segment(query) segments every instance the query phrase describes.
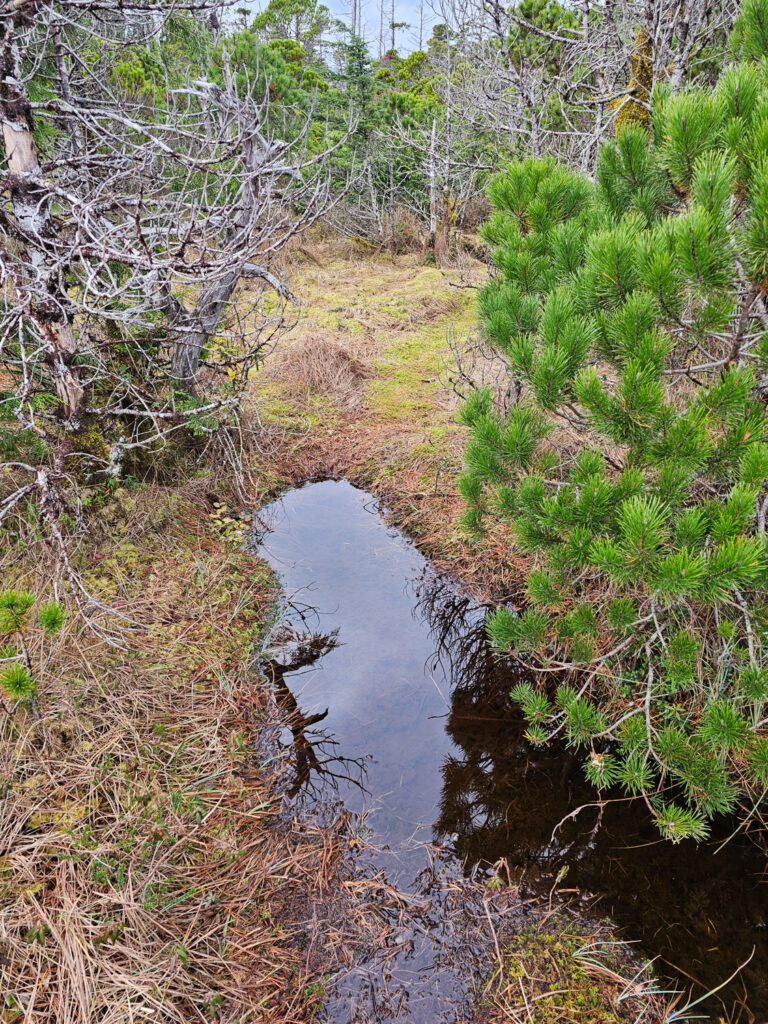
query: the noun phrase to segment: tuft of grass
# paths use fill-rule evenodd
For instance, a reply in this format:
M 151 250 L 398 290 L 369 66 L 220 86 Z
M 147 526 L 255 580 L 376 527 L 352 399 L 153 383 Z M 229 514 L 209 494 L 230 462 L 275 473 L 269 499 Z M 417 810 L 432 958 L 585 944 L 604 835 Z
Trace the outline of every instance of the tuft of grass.
M 270 368 L 269 377 L 285 384 L 306 401 L 312 394 L 330 396 L 341 408 L 352 409 L 359 405 L 362 399 L 362 383 L 373 376 L 374 370 L 351 349 L 328 339 L 321 338 L 314 340 L 306 340 L 288 349 Z

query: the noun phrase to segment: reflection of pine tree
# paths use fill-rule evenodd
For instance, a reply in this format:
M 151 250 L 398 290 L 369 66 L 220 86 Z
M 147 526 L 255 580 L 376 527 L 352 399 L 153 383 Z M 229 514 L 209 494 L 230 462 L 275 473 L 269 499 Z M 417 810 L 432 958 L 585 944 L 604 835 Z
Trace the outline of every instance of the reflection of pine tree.
M 469 690 L 453 691 L 448 729 L 457 752 L 445 761 L 437 838 L 451 843 L 465 865 L 506 861 L 528 890 L 547 893 L 564 864 L 570 868 L 563 886 L 601 895 L 599 909 L 654 953 L 701 979 L 727 978 L 734 964 L 747 959 L 765 926 L 765 906 L 760 896 L 765 854 L 743 836 L 733 838 L 731 826 L 723 822 L 712 846 L 693 857 L 690 843 L 676 846 L 655 841 L 655 829 L 641 807 L 627 801 L 610 801 L 601 809 L 580 768 L 579 757 L 555 747 L 533 750 L 523 739 L 524 727 L 517 716 L 475 700 Z M 768 954 L 758 941 L 756 954 L 734 992 L 745 991 L 756 1001 L 767 999 Z M 712 855 L 718 841 L 730 838 L 727 857 Z M 575 807 L 586 805 L 576 817 L 567 817 Z M 734 920 L 733 907 L 745 908 Z M 686 942 L 681 944 L 679 937 L 684 930 Z
M 527 716 L 529 739 L 540 744 L 556 734 L 586 752 L 586 776 L 600 788 L 616 783 L 650 802 L 661 831 L 673 840 L 706 835 L 709 817 L 761 799 L 768 784 L 768 689 L 765 519 L 768 452 L 764 406 L 758 398 L 758 375 L 768 369 L 768 316 L 763 297 L 768 271 L 768 64 L 745 61 L 725 69 L 716 88 L 653 94 L 653 139 L 632 118 L 600 155 L 596 184 L 548 161 L 528 160 L 513 166 L 490 185 L 495 212 L 485 229 L 498 271 L 478 300 L 485 332 L 525 388 L 523 400 L 504 417 L 492 408 L 490 395 L 479 391 L 462 411 L 470 432 L 462 485 L 469 528 L 480 529 L 486 516 L 499 514 L 510 522 L 518 544 L 536 555 L 538 565 L 528 579 L 529 606 L 520 616 L 502 609 L 490 621 L 490 636 L 499 649 L 517 651 L 539 667 L 543 685 L 560 675 L 560 687 L 522 683 L 513 692 Z M 762 31 L 768 0 L 747 0 L 736 36 L 748 57 L 768 55 Z
M 464 865 L 493 864 L 503 859 L 532 891 L 548 893 L 561 866 L 568 864 L 567 886 L 602 894 L 601 910 L 647 945 L 650 952 L 669 957 L 683 972 L 723 979 L 732 969 L 732 962 L 748 959 L 758 930 L 764 929 L 764 906 L 758 895 L 765 854 L 745 836 L 731 837 L 732 827 L 723 821 L 712 847 L 729 837 L 729 857 L 691 856 L 690 844 L 675 846 L 654 841 L 654 828 L 643 808 L 627 800 L 598 801 L 582 771 L 578 753 L 556 747 L 532 749 L 525 737 L 526 723 L 509 697 L 509 690 L 520 677 L 520 667 L 512 659 L 495 657 L 484 633 L 482 612 L 444 580 L 427 578 L 418 590 L 418 612 L 429 623 L 438 661 L 450 683 L 451 705 L 446 727 L 455 749 L 443 764 L 440 812 L 434 828 L 438 842 L 448 842 Z M 751 997 L 767 999 L 768 955 L 758 950 L 742 981 Z M 732 906 L 745 907 L 744 916 L 734 919 Z M 680 927 L 689 938 L 682 950 L 679 944 Z M 712 949 L 712 930 L 723 939 Z

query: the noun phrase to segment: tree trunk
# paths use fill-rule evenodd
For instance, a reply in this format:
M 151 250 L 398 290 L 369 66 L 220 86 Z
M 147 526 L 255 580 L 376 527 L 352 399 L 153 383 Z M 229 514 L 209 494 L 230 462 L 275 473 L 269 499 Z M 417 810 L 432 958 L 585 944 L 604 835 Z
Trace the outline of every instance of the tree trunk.
M 389 173 L 389 190 L 390 194 L 389 198 L 390 208 L 390 246 L 393 257 L 397 250 L 396 227 L 396 204 L 394 174 L 394 162 L 390 158 Z
M 234 270 L 221 280 L 215 281 L 204 288 L 193 311 L 177 321 L 174 325 L 174 341 L 172 363 L 173 374 L 183 388 L 191 394 L 195 393 L 195 381 L 203 348 L 210 337 L 216 332 L 223 312 L 231 298 L 241 277 L 241 269 Z
M 70 301 L 59 279 L 60 268 L 52 243 L 56 236 L 51 216 L 51 195 L 43 180 L 32 133 L 30 100 L 22 78 L 21 59 L 16 31 L 19 14 L 4 18 L 0 27 L 0 120 L 5 157 L 9 173 L 8 182 L 16 225 L 11 231 L 27 256 L 26 266 L 14 283 L 31 329 L 36 327 L 46 351 L 46 361 L 66 421 L 74 426 L 83 400 L 84 390 L 77 371 L 71 364 L 77 349 L 75 334 L 67 313 Z
M 179 304 L 172 323 L 173 339 L 172 366 L 173 375 L 186 391 L 195 394 L 195 380 L 204 346 L 217 329 L 223 312 L 233 295 L 244 272 L 244 264 L 240 261 L 225 275 L 204 285 L 193 310 L 187 311 Z M 243 171 L 239 207 L 232 219 L 227 234 L 227 243 L 242 249 L 253 227 L 253 219 L 259 184 L 260 159 L 266 154 L 260 152 L 257 140 L 251 137 L 243 141 L 241 156 Z M 212 94 L 212 99 L 228 110 L 228 103 L 238 104 L 227 62 L 225 60 L 225 79 L 227 91 Z
M 437 180 L 435 155 L 436 145 L 436 119 L 433 120 L 430 143 L 429 158 L 429 249 L 434 255 L 437 229 Z

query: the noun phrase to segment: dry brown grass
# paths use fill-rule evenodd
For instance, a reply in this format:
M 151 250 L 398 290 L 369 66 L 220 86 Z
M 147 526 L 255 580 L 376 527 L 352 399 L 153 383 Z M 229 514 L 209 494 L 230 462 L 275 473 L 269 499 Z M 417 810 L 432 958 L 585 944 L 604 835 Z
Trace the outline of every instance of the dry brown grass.
M 408 312 L 408 323 L 413 324 L 431 323 L 442 318 L 449 321 L 450 317 L 458 315 L 463 311 L 466 300 L 459 294 L 452 294 L 431 296 L 426 298 Z
M 256 749 L 265 723 L 276 713 L 273 700 L 251 661 L 273 598 L 272 582 L 262 567 L 223 536 L 233 528 L 220 513 L 212 513 L 199 486 L 183 497 L 154 487 L 124 501 L 124 508 L 104 507 L 99 546 L 79 552 L 91 584 L 138 623 L 126 637 L 124 649 L 108 645 L 72 617 L 54 641 L 39 638 L 32 644 L 32 661 L 41 684 L 38 707 L 0 711 L 0 981 L 3 1021 L 12 1024 L 215 1021 L 302 1021 L 312 1016 L 314 999 L 303 991 L 338 955 L 317 937 L 312 957 L 293 940 L 301 921 L 318 915 L 308 907 L 340 883 L 340 827 L 304 827 L 280 817 L 275 767 L 260 767 Z M 48 598 L 46 553 L 34 547 L 31 559 L 5 558 L 4 580 Z M 353 921 L 348 907 L 337 912 L 342 921 Z
M 361 383 L 375 376 L 372 367 L 348 346 L 323 338 L 315 340 L 305 340 L 289 348 L 271 364 L 268 372 L 271 379 L 288 385 L 290 393 L 301 399 L 307 400 L 312 394 L 332 396 L 341 408 L 350 410 L 359 406 L 363 397 Z

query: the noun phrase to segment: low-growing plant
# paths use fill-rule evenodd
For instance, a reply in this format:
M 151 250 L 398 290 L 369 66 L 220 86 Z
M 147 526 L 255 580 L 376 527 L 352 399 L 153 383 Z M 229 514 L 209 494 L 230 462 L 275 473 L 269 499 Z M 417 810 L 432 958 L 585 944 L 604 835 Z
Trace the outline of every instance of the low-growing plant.
M 37 692 L 38 681 L 33 673 L 29 645 L 35 629 L 49 636 L 56 634 L 64 625 L 65 613 L 63 608 L 57 601 L 40 605 L 34 625 L 30 620 L 35 601 L 34 594 L 25 591 L 7 590 L 0 592 L 0 633 L 9 638 L 0 648 L 0 690 L 13 702 L 31 700 Z

